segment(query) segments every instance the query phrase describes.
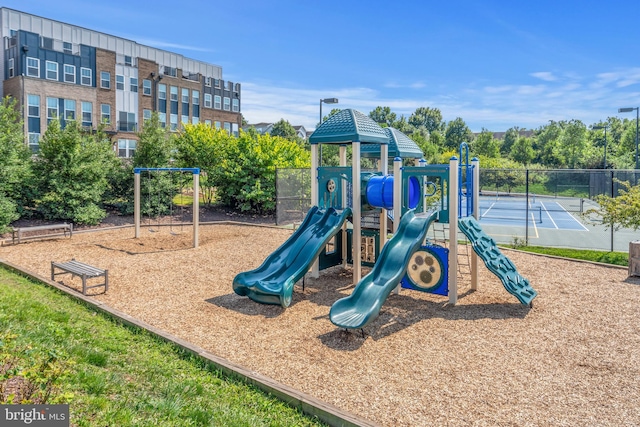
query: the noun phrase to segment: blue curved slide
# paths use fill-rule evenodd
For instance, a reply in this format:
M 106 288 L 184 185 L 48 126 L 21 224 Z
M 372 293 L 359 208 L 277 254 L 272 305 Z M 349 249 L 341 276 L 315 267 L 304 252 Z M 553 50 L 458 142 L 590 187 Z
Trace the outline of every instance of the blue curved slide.
M 322 210 L 314 205 L 309 211 L 299 228 L 274 252 L 256 269 L 238 274 L 233 281 L 233 288 L 235 293 L 241 296 L 247 296 L 254 301 L 266 304 L 279 304 L 287 308 L 291 304 L 294 284 L 304 276 L 314 261 L 333 236 L 339 231 L 346 220 L 351 214 L 351 210 L 347 208 L 340 213 L 333 208 Z
M 347 328 L 362 328 L 375 319 L 378 315 L 383 304 L 391 292 L 398 284 L 405 274 L 412 255 L 416 252 L 425 239 L 429 226 L 437 217 L 438 212 L 416 215 L 412 209 L 402 217 L 397 231 L 383 248 L 373 269 L 356 286 L 352 294 L 335 302 L 330 311 L 330 320 L 337 326 Z

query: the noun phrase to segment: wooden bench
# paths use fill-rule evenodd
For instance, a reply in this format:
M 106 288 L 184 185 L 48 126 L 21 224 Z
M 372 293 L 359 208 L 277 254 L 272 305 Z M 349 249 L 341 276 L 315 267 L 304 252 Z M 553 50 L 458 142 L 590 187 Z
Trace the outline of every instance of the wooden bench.
M 19 227 L 13 228 L 12 233 L 12 243 L 20 243 L 24 233 L 27 232 L 37 231 L 54 230 L 62 230 L 66 238 L 67 233 L 69 233 L 69 237 L 71 237 L 73 232 L 73 224 L 67 223 L 62 223 L 60 224 L 53 224 L 36 226 L 28 227 Z
M 77 276 L 81 278 L 83 287 L 82 292 L 85 296 L 88 289 L 99 287 L 104 287 L 104 292 L 107 292 L 108 288 L 108 270 L 104 270 L 87 264 L 76 261 L 73 258 L 72 261 L 60 263 L 52 261 L 51 264 L 51 280 L 55 282 L 55 276 L 63 274 L 72 274 L 72 276 Z M 104 283 L 90 286 L 87 286 L 87 279 L 99 277 L 102 276 L 105 278 Z M 63 271 L 55 273 L 56 268 Z

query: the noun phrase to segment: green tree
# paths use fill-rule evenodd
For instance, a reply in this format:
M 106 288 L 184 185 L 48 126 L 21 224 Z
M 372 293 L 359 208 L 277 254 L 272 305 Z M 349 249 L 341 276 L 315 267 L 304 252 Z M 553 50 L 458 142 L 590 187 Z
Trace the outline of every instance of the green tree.
M 282 119 L 274 124 L 270 133 L 272 136 L 276 136 L 281 137 L 287 139 L 291 141 L 297 141 L 298 137 L 295 128 L 287 121 Z
M 187 124 L 176 139 L 177 153 L 176 159 L 179 166 L 192 168 L 197 167 L 201 169 L 200 180 L 200 190 L 205 204 L 212 204 L 214 201 L 216 181 L 223 175 L 223 168 L 225 148 L 233 137 L 223 130 L 212 128 L 202 123 L 194 125 Z M 251 128 L 248 133 L 256 133 L 255 129 Z
M 225 148 L 222 173 L 216 184 L 219 199 L 225 205 L 245 212 L 272 213 L 275 209 L 275 182 L 276 168 L 299 168 L 310 167 L 310 153 L 292 141 L 270 135 L 260 135 L 256 133 L 242 132 L 238 138 L 230 138 Z
M 386 106 L 385 107 L 377 106 L 374 110 L 369 113 L 369 117 L 373 120 L 380 125 L 384 127 L 389 127 L 393 125 L 397 117 L 396 113 L 391 111 L 390 107 Z
M 33 166 L 37 182 L 36 210 L 46 219 L 69 220 L 81 224 L 97 224 L 107 215 L 102 206 L 103 195 L 107 191 L 109 183 L 107 177 L 119 164 L 109 141 L 104 134 L 100 132 L 93 134 L 84 132 L 77 121 L 67 121 L 65 128 L 61 129 L 58 120 L 50 122 L 40 144 L 40 150 Z
M 534 159 L 535 155 L 531 138 L 520 136 L 512 146 L 511 155 L 514 161 L 518 162 L 526 166 L 530 164 L 533 159 Z
M 452 121 L 448 122 L 446 127 L 445 134 L 445 145 L 447 149 L 457 150 L 462 142 L 467 142 L 470 146 L 473 139 L 473 134 L 466 124 L 462 118 L 458 117 Z
M 569 168 L 576 168 L 582 165 L 581 160 L 585 154 L 587 148 L 586 127 L 580 120 L 574 120 L 568 121 L 564 128 L 561 139 L 561 152 L 566 161 Z
M 133 166 L 138 167 L 156 168 L 163 167 L 169 167 L 174 149 L 173 140 L 167 129 L 162 127 L 157 113 L 153 112 L 151 118 L 145 122 L 141 132 L 137 134 L 139 139 L 133 158 Z
M 409 118 L 408 123 L 416 128 L 425 127 L 429 133 L 443 129 L 442 112 L 437 108 L 423 107 L 419 107 L 413 112 Z
M 616 230 L 623 228 L 629 228 L 637 231 L 640 227 L 640 185 L 631 186 L 629 182 L 619 182 L 623 188 L 619 190 L 620 194 L 616 197 L 611 197 L 607 195 L 600 195 L 596 196 L 595 200 L 599 205 L 599 209 L 591 209 L 585 212 L 584 216 L 591 218 L 595 215 L 597 224 L 603 224 L 608 227 L 612 227 Z
M 31 153 L 24 143 L 23 123 L 18 109 L 16 99 L 5 97 L 0 104 L 0 232 L 5 231 L 8 225 L 19 218 L 23 207 L 27 202 L 31 187 L 30 182 L 32 177 L 30 157 Z
M 476 138 L 473 145 L 473 151 L 475 155 L 479 156 L 483 156 L 491 158 L 499 157 L 500 153 L 500 141 L 494 138 L 492 132 L 484 128 L 483 127 L 481 132 Z
M 511 153 L 511 149 L 514 143 L 516 142 L 520 135 L 520 128 L 516 126 L 508 129 L 505 134 L 501 147 L 501 153 L 506 156 L 507 156 Z
M 561 167 L 566 165 L 563 159 L 560 148 L 561 143 L 562 127 L 561 123 L 553 121 L 550 121 L 547 125 L 543 126 L 536 130 L 533 144 L 534 150 L 537 154 L 536 161 L 541 164 L 548 167 Z

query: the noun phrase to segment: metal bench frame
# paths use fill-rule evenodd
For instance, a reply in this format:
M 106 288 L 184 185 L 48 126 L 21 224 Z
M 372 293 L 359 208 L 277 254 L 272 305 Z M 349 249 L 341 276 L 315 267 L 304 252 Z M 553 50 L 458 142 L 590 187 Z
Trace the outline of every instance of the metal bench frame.
M 77 276 L 81 278 L 83 287 L 82 292 L 85 296 L 88 289 L 99 287 L 104 287 L 104 292 L 106 293 L 108 289 L 108 270 L 101 269 L 72 259 L 72 261 L 60 263 L 52 261 L 51 264 L 51 280 L 55 282 L 55 276 L 65 274 L 72 274 L 72 277 Z M 99 277 L 103 276 L 105 279 L 104 283 L 90 286 L 87 286 L 87 279 Z M 63 271 L 55 273 L 56 268 Z
M 72 237 L 73 229 L 73 224 L 67 223 L 62 223 L 58 224 L 54 224 L 44 225 L 29 227 L 21 227 L 13 228 L 12 233 L 12 243 L 16 244 L 16 237 L 18 245 L 23 238 L 23 233 L 32 231 L 55 230 L 62 229 L 66 238 L 66 236 L 68 231 L 70 237 Z M 27 238 L 36 237 L 34 236 L 28 236 Z

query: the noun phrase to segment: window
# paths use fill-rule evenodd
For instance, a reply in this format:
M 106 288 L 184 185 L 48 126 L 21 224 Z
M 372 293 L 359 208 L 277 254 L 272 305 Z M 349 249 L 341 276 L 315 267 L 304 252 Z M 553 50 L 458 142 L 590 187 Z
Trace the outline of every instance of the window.
M 118 139 L 118 156 L 124 158 L 128 158 L 133 157 L 136 149 L 136 140 L 128 139 Z
M 48 123 L 52 120 L 58 119 L 59 115 L 59 103 L 58 98 L 52 98 L 48 97 L 46 98 L 47 106 L 47 119 Z
M 128 66 L 132 66 L 132 57 L 130 56 L 125 55 L 124 60 L 124 64 Z
M 143 109 L 143 121 L 147 122 L 146 121 L 151 119 L 152 115 L 152 111 L 147 109 Z
M 46 61 L 46 79 L 58 81 L 58 63 L 50 61 Z
M 221 85 L 220 79 L 215 79 L 214 82 L 216 88 L 220 88 L 220 83 Z
M 164 74 L 173 77 L 177 77 L 177 69 L 172 67 L 165 66 L 164 69 Z
M 181 118 L 181 123 L 183 124 L 187 124 L 189 121 L 189 116 L 187 115 L 182 115 Z
M 136 131 L 136 125 L 137 125 L 136 121 L 135 113 L 123 111 L 119 111 L 119 121 L 118 130 L 128 132 L 132 132 Z
M 14 77 L 15 73 L 15 63 L 14 58 L 10 58 L 8 62 L 9 73 L 8 76 L 9 78 Z
M 82 122 L 82 126 L 85 127 L 91 127 L 92 125 L 92 103 L 83 101 L 82 103 L 81 101 Z
M 158 114 L 159 121 L 161 125 L 161 127 L 165 128 L 166 126 L 166 113 L 160 112 Z
M 227 131 L 228 134 L 231 134 L 231 124 L 228 122 L 224 122 L 224 130 Z
M 219 130 L 221 127 L 221 122 L 217 121 L 215 121 L 215 128 Z
M 226 111 L 230 111 L 230 98 L 228 97 L 224 97 L 224 108 L 222 108 Z
M 101 87 L 106 89 L 110 89 L 110 72 L 102 71 L 101 72 Z
M 138 79 L 134 77 L 130 77 L 130 91 L 136 93 L 138 92 Z
M 211 77 L 206 77 L 205 76 L 204 81 L 205 86 L 210 87 L 211 87 L 212 79 Z
M 164 84 L 159 84 L 158 87 L 158 98 L 161 99 L 166 100 L 166 85 Z
M 170 114 L 170 129 L 171 131 L 175 131 L 177 130 L 177 126 L 178 118 L 177 114 Z
M 67 120 L 75 120 L 76 116 L 76 104 L 75 100 L 64 99 L 64 119 Z
M 207 120 L 204 121 L 205 126 L 206 124 L 210 129 L 212 126 L 212 121 L 207 119 Z
M 198 105 L 200 104 L 199 99 L 199 91 L 195 90 L 192 90 L 192 97 L 193 105 Z
M 144 79 L 143 82 L 143 95 L 151 96 L 152 89 L 151 86 L 151 80 L 147 79 Z
M 39 79 L 39 59 L 35 58 L 27 57 L 27 76 L 34 77 L 38 77 Z
M 75 83 L 76 79 L 75 70 L 75 66 L 73 65 L 64 64 L 64 81 L 67 82 L 71 83 Z
M 72 43 L 67 42 L 63 42 L 63 52 L 65 53 L 72 54 Z
M 116 89 L 119 90 L 124 90 L 124 76 L 122 75 L 116 75 Z
M 53 39 L 48 37 L 41 37 L 41 44 L 42 48 L 50 50 L 54 49 L 53 48 Z
M 38 95 L 33 95 L 29 94 L 28 97 L 28 117 L 40 117 L 40 96 Z
M 92 85 L 92 70 L 88 68 L 81 67 L 81 85 L 90 86 Z
M 204 107 L 208 108 L 212 108 L 212 95 L 208 93 L 205 93 L 204 96 Z
M 196 116 L 192 117 L 192 124 L 198 124 L 199 122 L 199 117 L 194 117 Z
M 30 132 L 28 134 L 28 140 L 29 148 L 30 148 L 32 152 L 37 152 L 39 149 L 39 145 L 40 133 Z
M 106 124 L 111 124 L 111 106 L 108 104 L 101 104 L 101 123 Z
M 221 109 L 221 96 L 217 95 L 215 95 L 214 98 L 214 108 L 217 109 Z
M 178 101 L 178 88 L 175 86 L 171 86 L 170 89 L 170 100 L 173 101 Z
M 181 97 L 182 103 L 189 103 L 189 89 L 186 88 L 182 88 L 181 93 Z
M 232 101 L 232 111 L 235 112 L 239 112 L 239 100 L 235 98 Z
M 239 136 L 239 127 L 237 123 L 232 123 L 231 126 L 231 131 L 234 136 L 237 137 Z

